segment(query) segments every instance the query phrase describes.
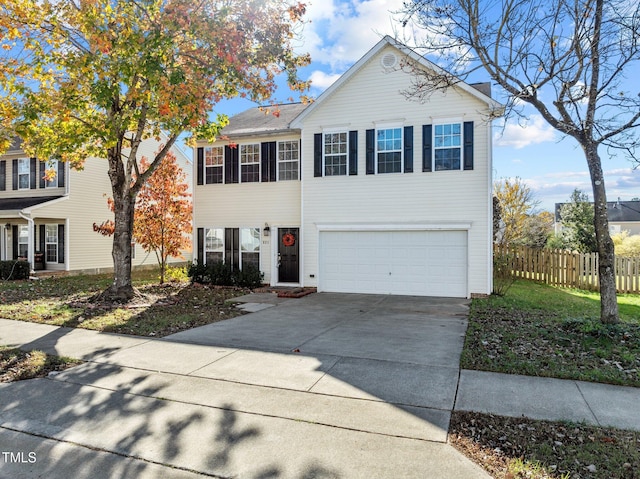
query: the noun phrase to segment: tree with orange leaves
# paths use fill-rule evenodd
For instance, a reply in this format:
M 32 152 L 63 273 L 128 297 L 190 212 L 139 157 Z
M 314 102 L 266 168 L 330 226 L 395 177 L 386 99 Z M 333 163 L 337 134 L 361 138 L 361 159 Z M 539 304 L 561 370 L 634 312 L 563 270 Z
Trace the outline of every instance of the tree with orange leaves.
M 190 235 L 192 231 L 192 205 L 185 172 L 179 167 L 173 154 L 169 152 L 139 192 L 136 203 L 134 226 L 134 239 L 147 251 L 153 251 L 156 255 L 160 268 L 160 283 L 164 283 L 167 260 L 170 257 L 182 257 L 182 251 L 191 244 Z M 144 157 L 141 163 L 143 169 L 148 168 L 148 161 Z
M 210 113 L 221 100 L 241 95 L 260 103 L 267 101 L 275 90 L 277 75 L 285 74 L 291 89 L 304 92 L 309 84 L 298 79 L 297 69 L 309 63 L 309 56 L 293 52 L 293 43 L 305 9 L 303 4 L 286 0 L 151 0 L 122 1 L 102 0 L 0 0 L 0 128 L 0 153 L 9 146 L 7 139 L 16 134 L 22 137 L 25 153 L 42 158 L 55 157 L 80 169 L 88 156 L 107 160 L 114 210 L 114 229 L 113 240 L 114 276 L 112 284 L 102 295 L 104 300 L 126 301 L 136 295 L 131 280 L 131 245 L 136 197 L 181 134 L 189 131 L 192 140 L 199 137 L 212 141 L 228 120 L 223 115 L 211 120 Z M 159 136 L 161 130 L 169 139 L 145 169 L 139 158 L 140 143 L 146 138 Z
M 192 222 L 191 224 L 192 207 L 186 173 L 180 168 L 173 153 L 169 151 L 160 164 L 142 187 L 136 198 L 133 231 L 134 240 L 143 247 L 146 252 L 155 252 L 160 268 L 160 284 L 164 283 L 167 261 L 169 257 L 182 257 L 182 251 L 190 246 L 191 242 Z M 93 230 L 105 236 L 113 236 L 115 229 L 114 220 L 107 220 L 100 225 L 93 223 Z M 144 156 L 141 160 L 140 168 L 144 170 L 148 169 L 149 165 L 148 159 Z M 113 213 L 114 207 L 113 198 L 107 198 L 108 206 Z

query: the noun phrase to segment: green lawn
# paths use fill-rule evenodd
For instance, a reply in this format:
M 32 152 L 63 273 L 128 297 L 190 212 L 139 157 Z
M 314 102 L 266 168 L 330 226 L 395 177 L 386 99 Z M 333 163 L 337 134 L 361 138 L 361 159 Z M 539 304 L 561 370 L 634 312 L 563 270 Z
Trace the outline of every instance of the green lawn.
M 597 293 L 553 287 L 526 281 L 516 281 L 506 295 L 474 300 L 471 307 L 470 318 L 462 359 L 462 368 L 518 374 L 554 377 L 635 386 L 640 386 L 640 295 L 619 295 L 619 304 L 621 323 L 616 325 L 603 325 L 599 320 L 599 297 Z

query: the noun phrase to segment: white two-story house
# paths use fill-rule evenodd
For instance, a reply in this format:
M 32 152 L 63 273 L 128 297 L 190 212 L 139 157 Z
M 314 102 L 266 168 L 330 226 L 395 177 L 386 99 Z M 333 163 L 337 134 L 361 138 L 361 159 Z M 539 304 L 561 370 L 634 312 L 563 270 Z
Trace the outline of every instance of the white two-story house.
M 317 287 L 319 291 L 462 297 L 492 293 L 491 119 L 502 107 L 491 98 L 487 84 L 472 86 L 462 82 L 421 102 L 409 99 L 404 94 L 412 85 L 412 75 L 401 67 L 407 55 L 425 68 L 436 68 L 429 62 L 387 36 L 312 103 L 280 105 L 279 116 L 252 109 L 234 116 L 222 132 L 226 140 L 213 143 L 198 142 L 194 162 L 194 219 L 195 257 L 202 262 L 224 260 L 239 269 L 250 262 L 260 267 L 268 284 Z
M 113 218 L 113 213 L 108 209 L 107 198 L 111 196 L 111 186 L 108 174 L 108 162 L 104 159 L 88 158 L 82 171 L 70 169 L 68 164 L 54 160 L 43 160 L 28 157 L 21 148 L 21 141 L 17 138 L 7 152 L 0 157 L 0 260 L 24 259 L 29 261 L 34 270 L 82 272 L 92 273 L 109 271 L 113 269 L 112 248 L 112 238 L 103 236 L 95 232 L 92 226 Z M 142 247 L 132 243 L 132 263 L 134 267 L 157 264 L 155 254 L 144 251 Z M 178 148 L 172 148 L 178 163 L 190 180 L 192 170 L 191 159 Z M 140 156 L 151 158 L 159 148 L 160 142 L 149 138 L 140 146 Z M 45 171 L 50 169 L 57 171 L 54 179 L 50 181 L 45 180 Z M 191 251 L 186 251 L 184 259 L 173 259 L 182 262 L 191 259 Z

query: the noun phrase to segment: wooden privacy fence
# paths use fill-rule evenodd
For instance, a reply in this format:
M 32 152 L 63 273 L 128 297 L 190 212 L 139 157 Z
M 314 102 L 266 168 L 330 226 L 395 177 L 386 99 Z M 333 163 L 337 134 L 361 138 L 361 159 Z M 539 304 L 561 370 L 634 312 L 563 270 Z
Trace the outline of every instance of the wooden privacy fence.
M 503 248 L 496 246 L 493 254 L 503 255 L 503 260 L 508 261 L 508 265 L 515 277 L 543 282 L 551 285 L 591 290 L 599 290 L 598 265 L 598 253 L 581 253 L 564 250 L 552 250 L 521 247 Z M 640 257 L 615 257 L 615 265 L 617 292 L 622 293 L 640 293 Z

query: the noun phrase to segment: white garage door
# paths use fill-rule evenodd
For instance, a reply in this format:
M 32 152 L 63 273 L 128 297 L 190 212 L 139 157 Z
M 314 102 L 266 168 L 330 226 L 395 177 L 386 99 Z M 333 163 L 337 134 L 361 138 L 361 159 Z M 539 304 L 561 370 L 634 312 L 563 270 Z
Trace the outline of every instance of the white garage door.
M 467 297 L 467 231 L 322 231 L 320 235 L 320 260 L 319 281 L 320 291 L 360 293 L 460 297 Z

